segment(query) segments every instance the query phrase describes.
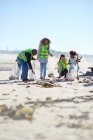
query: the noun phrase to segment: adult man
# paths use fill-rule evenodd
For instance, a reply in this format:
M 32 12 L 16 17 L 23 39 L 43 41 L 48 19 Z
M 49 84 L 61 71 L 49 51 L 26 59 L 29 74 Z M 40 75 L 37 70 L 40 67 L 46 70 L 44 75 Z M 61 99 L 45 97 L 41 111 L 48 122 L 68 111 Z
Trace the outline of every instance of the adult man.
M 32 60 L 36 59 L 32 57 L 36 55 L 37 55 L 37 50 L 35 49 L 27 49 L 22 51 L 18 54 L 17 61 L 19 64 L 20 66 L 21 64 L 22 70 L 22 76 L 21 74 L 22 81 L 28 81 L 28 77 L 27 79 L 28 75 L 28 65 L 29 67 L 32 71 L 34 73 L 31 63 L 31 59 Z

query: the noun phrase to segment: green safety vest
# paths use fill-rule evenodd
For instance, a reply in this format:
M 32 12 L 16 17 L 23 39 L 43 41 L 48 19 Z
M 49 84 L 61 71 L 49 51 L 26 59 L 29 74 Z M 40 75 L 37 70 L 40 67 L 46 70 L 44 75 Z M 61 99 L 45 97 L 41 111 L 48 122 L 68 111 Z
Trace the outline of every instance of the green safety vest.
M 22 51 L 18 54 L 18 58 L 22 59 L 24 62 L 27 62 L 27 57 L 25 55 L 26 52 L 31 54 L 32 56 L 32 49 L 27 49 L 23 51 Z
M 49 52 L 49 46 L 47 45 L 40 45 L 41 49 L 40 47 L 40 58 L 48 58 Z
M 65 64 L 62 60 L 60 60 L 57 62 L 58 68 L 59 73 L 60 72 L 64 70 L 65 68 L 66 70 L 68 65 L 67 62 Z

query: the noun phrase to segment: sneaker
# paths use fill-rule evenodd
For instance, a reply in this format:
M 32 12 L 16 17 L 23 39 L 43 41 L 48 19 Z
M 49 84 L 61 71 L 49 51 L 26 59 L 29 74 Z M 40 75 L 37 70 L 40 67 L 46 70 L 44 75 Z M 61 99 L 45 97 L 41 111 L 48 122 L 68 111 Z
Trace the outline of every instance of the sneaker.
M 40 77 L 41 80 L 46 79 L 44 77 Z
M 27 78 L 28 79 L 24 79 L 21 81 L 25 82 L 27 82 L 31 81 Z

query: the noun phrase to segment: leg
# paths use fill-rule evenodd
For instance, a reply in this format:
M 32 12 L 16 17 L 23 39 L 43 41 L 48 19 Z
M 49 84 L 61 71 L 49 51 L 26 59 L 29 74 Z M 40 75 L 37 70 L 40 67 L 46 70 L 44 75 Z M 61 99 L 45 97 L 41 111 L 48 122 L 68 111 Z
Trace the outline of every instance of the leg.
M 64 76 L 65 74 L 64 78 L 66 78 L 68 71 L 66 68 L 64 71 Z
M 44 78 L 45 80 L 46 73 L 46 69 L 47 63 L 43 63 L 43 64 L 44 76 L 43 74 Z
M 16 78 L 19 79 L 21 69 L 21 65 L 17 62 L 16 71 Z
M 64 75 L 64 70 L 60 73 L 60 77 L 64 76 L 65 74 Z
M 61 72 L 61 76 L 64 76 L 66 79 L 66 76 L 68 72 L 68 71 L 69 70 L 65 69 Z
M 40 62 L 40 77 L 42 80 L 43 70 L 43 64 L 44 63 Z
M 26 62 L 24 62 L 22 66 L 22 80 L 26 80 L 28 76 L 28 66 Z
M 22 67 L 22 77 L 21 75 L 22 79 L 22 80 L 26 80 L 28 76 L 28 67 L 27 63 L 22 60 L 18 58 L 17 59 L 17 60 Z

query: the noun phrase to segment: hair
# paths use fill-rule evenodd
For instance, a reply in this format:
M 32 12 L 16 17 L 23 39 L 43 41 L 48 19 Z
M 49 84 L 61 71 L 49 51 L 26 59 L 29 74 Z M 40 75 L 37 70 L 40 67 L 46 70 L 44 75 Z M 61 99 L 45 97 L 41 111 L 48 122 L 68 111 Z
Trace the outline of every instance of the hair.
M 77 53 L 75 51 L 71 51 L 69 52 L 72 57 L 74 58 L 75 55 L 76 57 Z
M 63 55 L 62 53 L 59 59 L 60 61 L 62 57 L 66 58 L 65 57 L 64 53 Z
M 35 55 L 37 54 L 37 50 L 36 49 L 32 49 L 32 54 Z
M 39 43 L 44 45 L 46 40 L 47 40 L 49 45 L 51 42 L 48 38 L 44 38 L 40 41 L 41 42 Z

